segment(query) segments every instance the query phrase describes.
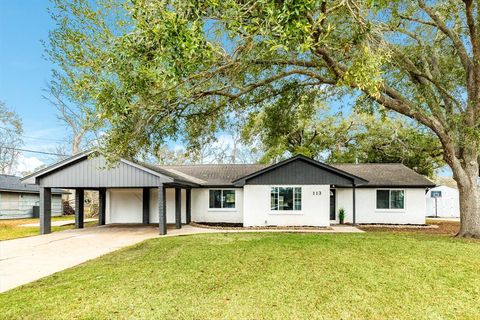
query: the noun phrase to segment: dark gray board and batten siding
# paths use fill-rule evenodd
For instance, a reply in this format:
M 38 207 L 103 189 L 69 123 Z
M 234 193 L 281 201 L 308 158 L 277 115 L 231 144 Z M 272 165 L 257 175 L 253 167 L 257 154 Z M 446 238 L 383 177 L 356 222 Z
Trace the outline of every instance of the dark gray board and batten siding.
M 86 158 L 76 162 L 58 170 L 39 177 L 39 185 L 43 187 L 80 188 L 90 188 L 139 187 L 157 187 L 163 183 L 173 182 L 172 178 L 158 174 L 156 175 L 121 161 L 113 168 L 106 169 L 106 160 L 102 157 L 96 157 L 94 158 Z
M 286 185 L 340 185 L 351 186 L 353 181 L 349 178 L 341 176 L 337 173 L 328 170 L 311 164 L 304 160 L 298 159 L 298 160 L 290 162 L 266 172 L 248 179 L 246 180 L 246 184 L 257 185 L 271 185 L 275 184 Z

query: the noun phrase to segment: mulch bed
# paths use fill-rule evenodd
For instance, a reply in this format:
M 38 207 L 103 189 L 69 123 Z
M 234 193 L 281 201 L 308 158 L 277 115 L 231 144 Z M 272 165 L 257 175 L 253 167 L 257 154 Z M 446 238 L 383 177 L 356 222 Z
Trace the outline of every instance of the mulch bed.
M 196 222 L 192 222 L 191 225 L 197 227 L 214 229 L 233 230 L 267 230 L 265 229 L 274 230 L 334 230 L 330 227 L 323 227 L 301 226 L 265 226 L 247 227 L 243 227 L 243 224 L 237 223 L 214 223 Z
M 411 228 L 398 226 L 397 228 L 393 228 L 379 225 L 373 226 L 369 226 L 361 225 L 357 227 L 362 230 L 369 232 L 397 232 L 401 233 L 406 232 L 414 233 L 435 234 L 441 234 L 453 236 L 457 234 L 459 230 L 460 226 L 459 222 L 449 221 L 430 221 L 432 220 L 426 222 L 432 226 L 437 226 L 433 228 Z
M 419 224 L 421 225 L 411 224 L 406 225 L 398 224 L 360 224 L 359 227 L 362 228 L 362 227 L 369 228 L 394 228 L 399 229 L 397 228 L 404 229 L 434 229 L 439 228 L 439 226 L 434 224 L 429 225 L 427 224 Z

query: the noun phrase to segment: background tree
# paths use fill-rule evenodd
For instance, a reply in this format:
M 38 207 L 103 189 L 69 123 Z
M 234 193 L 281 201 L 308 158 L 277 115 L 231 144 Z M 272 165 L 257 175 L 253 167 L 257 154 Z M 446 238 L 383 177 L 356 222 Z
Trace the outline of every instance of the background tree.
M 87 0 L 55 2 L 54 18 L 58 23 L 58 28 L 52 31 L 50 56 L 58 65 L 75 95 L 95 106 L 100 126 L 107 122 L 109 129 L 102 144 L 104 154 L 112 160 L 127 154 L 132 156 L 146 147 L 162 145 L 168 137 L 183 135 L 192 143 L 225 127 L 229 115 L 235 110 L 249 111 L 251 107 L 276 98 L 293 85 L 316 90 L 331 86 L 338 95 L 351 95 L 411 118 L 433 131 L 442 144 L 444 159 L 452 170 L 460 192 L 461 212 L 461 229 L 458 235 L 480 237 L 480 188 L 478 184 L 480 143 L 480 69 L 479 2 L 474 0 L 414 1 L 374 1 L 246 0 L 205 1 L 189 0 L 139 1 L 122 3 L 108 1 L 98 2 L 91 6 Z
M 65 99 L 67 98 L 62 95 L 62 89 L 60 85 L 54 81 L 52 81 L 47 90 L 48 95 L 44 96 L 57 110 L 58 114 L 57 115 L 58 119 L 64 123 L 71 133 L 70 150 L 71 154 L 77 154 L 81 149 L 81 144 L 87 130 L 85 123 L 84 115 L 81 111 L 77 111 L 75 106 L 69 106 Z
M 316 92 L 305 92 L 296 88 L 291 91 L 283 94 L 281 98 L 263 108 L 257 112 L 252 112 L 243 130 L 243 138 L 249 143 L 258 139 L 260 143 L 260 148 L 263 154 L 260 162 L 271 163 L 298 154 L 302 154 L 323 161 L 331 163 L 341 162 L 350 163 L 402 163 L 419 173 L 433 177 L 436 169 L 444 167 L 443 154 L 439 140 L 430 130 L 416 126 L 394 115 L 387 116 L 378 113 L 372 114 L 361 112 L 354 112 L 347 117 L 343 116 L 341 112 L 333 113 L 328 110 L 323 101 L 322 93 Z
M 8 109 L 4 102 L 0 101 L 0 174 L 13 174 L 21 152 L 15 149 L 23 145 L 22 135 L 23 131 L 22 122 L 19 116 L 15 112 Z
M 352 128 L 347 135 L 346 144 L 337 144 L 338 148 L 332 148 L 332 152 L 326 161 L 333 163 L 338 162 L 385 163 L 401 163 L 424 175 L 435 178 L 435 171 L 445 166 L 441 145 L 437 137 L 428 129 L 422 126 L 415 125 L 396 116 L 385 117 L 381 115 L 355 114 L 350 119 L 352 124 Z

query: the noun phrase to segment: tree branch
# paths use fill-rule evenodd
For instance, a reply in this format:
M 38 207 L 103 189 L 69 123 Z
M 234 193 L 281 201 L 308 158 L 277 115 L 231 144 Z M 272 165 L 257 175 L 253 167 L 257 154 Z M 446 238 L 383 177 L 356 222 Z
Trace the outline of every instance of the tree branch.
M 468 54 L 466 49 L 459 36 L 447 27 L 445 23 L 439 16 L 434 9 L 426 5 L 425 0 L 418 0 L 420 8 L 424 10 L 434 22 L 437 28 L 443 32 L 448 38 L 450 38 L 459 54 L 460 59 L 465 70 L 468 72 L 471 62 Z

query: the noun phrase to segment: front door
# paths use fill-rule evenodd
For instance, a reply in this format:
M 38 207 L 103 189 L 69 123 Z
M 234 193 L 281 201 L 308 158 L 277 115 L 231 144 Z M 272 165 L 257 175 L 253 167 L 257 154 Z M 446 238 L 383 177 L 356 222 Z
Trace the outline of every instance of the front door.
M 336 220 L 336 190 L 334 189 L 330 189 L 330 220 Z

